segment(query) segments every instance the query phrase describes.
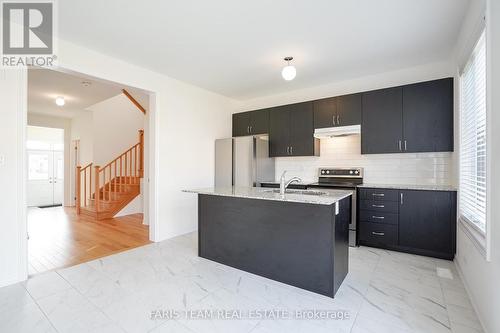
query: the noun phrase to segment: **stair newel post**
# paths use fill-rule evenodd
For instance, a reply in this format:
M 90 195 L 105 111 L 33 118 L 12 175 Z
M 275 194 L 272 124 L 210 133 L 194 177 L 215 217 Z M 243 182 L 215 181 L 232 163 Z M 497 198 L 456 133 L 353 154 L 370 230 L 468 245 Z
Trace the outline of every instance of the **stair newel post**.
M 96 215 L 99 211 L 100 195 L 100 179 L 99 175 L 100 171 L 100 166 L 95 166 L 95 196 L 95 203 Z
M 81 204 L 81 197 L 80 199 L 81 193 L 80 185 L 81 187 L 81 166 L 77 166 L 76 168 L 75 187 L 75 198 L 76 212 L 79 216 L 80 212 Z
M 140 143 L 139 152 L 139 177 L 141 178 L 143 177 L 144 163 L 144 130 L 139 130 L 139 145 Z

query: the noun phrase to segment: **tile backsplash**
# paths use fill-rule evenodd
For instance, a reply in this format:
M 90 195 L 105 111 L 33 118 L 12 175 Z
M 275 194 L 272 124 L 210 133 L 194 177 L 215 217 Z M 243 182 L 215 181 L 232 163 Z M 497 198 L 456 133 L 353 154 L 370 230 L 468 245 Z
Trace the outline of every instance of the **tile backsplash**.
M 278 180 L 283 171 L 287 169 L 287 177 L 298 176 L 305 182 L 317 181 L 319 167 L 364 167 L 364 183 L 383 184 L 418 184 L 441 185 L 453 185 L 452 168 L 452 153 L 416 153 L 394 154 L 381 154 L 361 155 L 361 138 L 359 134 L 354 136 L 339 137 L 328 139 L 320 139 L 320 157 L 285 157 L 276 159 L 276 180 Z

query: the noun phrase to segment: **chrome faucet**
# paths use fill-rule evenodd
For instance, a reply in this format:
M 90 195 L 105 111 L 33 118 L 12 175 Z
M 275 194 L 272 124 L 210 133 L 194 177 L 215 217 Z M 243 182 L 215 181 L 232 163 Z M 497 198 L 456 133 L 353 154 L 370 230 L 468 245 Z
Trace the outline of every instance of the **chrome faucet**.
M 301 182 L 301 178 L 297 177 L 294 177 L 287 181 L 285 179 L 285 175 L 287 171 L 284 171 L 281 176 L 280 181 L 280 194 L 283 195 L 284 195 L 287 187 L 293 182 Z

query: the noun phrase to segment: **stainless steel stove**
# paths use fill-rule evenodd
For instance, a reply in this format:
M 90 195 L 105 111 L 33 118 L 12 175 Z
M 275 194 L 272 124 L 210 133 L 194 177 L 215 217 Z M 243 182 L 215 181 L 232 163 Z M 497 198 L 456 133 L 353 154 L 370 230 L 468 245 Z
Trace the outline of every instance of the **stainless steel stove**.
M 357 246 L 357 235 L 356 231 L 357 227 L 357 218 L 356 214 L 357 210 L 356 206 L 357 202 L 357 194 L 356 187 L 363 183 L 363 168 L 320 168 L 318 174 L 318 182 L 308 185 L 308 187 L 321 188 L 342 189 L 353 190 L 351 222 L 349 225 L 349 246 Z

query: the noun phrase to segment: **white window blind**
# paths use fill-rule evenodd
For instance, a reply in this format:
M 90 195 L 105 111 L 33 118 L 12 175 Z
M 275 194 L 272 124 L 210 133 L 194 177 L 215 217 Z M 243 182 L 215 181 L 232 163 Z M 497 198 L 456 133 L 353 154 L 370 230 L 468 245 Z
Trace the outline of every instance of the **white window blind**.
M 475 227 L 484 235 L 486 228 L 486 158 L 486 56 L 485 33 L 483 32 L 460 76 L 460 126 L 461 130 L 460 145 L 460 182 L 459 211 L 460 219 Z

